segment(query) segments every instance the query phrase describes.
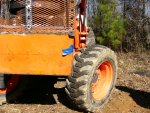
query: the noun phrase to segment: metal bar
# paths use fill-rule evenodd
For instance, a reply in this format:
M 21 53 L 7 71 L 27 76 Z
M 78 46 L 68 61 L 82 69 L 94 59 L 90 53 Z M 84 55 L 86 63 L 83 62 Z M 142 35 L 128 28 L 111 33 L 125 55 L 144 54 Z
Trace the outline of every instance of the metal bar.
M 31 28 L 32 30 L 32 0 L 26 0 L 26 29 L 30 30 Z
M 0 9 L 1 13 L 0 11 L 0 17 L 4 16 L 2 15 L 3 11 L 2 2 L 2 0 L 0 2 Z
M 6 19 L 10 19 L 9 7 L 10 3 L 9 5 L 9 0 L 2 0 L 1 3 L 1 17 L 5 18 Z

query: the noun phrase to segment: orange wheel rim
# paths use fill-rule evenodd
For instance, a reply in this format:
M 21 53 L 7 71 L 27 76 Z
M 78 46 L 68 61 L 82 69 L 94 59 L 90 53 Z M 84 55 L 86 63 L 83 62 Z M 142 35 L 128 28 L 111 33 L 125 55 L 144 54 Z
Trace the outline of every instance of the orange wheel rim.
M 14 90 L 18 84 L 20 79 L 20 77 L 16 75 L 11 75 L 13 76 L 8 76 L 8 77 L 6 81 L 6 88 L 4 89 L 0 89 L 0 94 L 3 94 L 7 92 L 8 93 Z
M 94 99 L 99 100 L 103 99 L 108 93 L 111 87 L 112 83 L 113 76 L 113 72 L 112 63 L 110 61 L 106 61 L 101 64 L 100 65 L 97 69 L 95 75 L 94 74 L 94 79 L 97 79 L 93 81 L 92 82 L 92 86 L 91 84 L 92 90 L 92 95 Z

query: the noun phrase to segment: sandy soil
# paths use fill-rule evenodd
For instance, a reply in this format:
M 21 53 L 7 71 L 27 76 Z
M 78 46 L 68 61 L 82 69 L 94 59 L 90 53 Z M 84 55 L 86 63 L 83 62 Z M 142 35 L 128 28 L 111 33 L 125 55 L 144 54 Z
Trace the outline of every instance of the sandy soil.
M 150 113 L 150 52 L 145 53 L 135 54 L 131 53 L 119 53 L 117 54 L 118 58 L 118 62 L 119 66 L 117 83 L 115 88 L 109 101 L 103 107 L 99 109 L 96 113 Z M 71 105 L 67 99 L 64 89 L 65 85 L 65 79 L 63 78 L 59 78 L 57 83 L 55 84 L 55 88 L 51 88 L 51 86 L 47 85 L 48 86 L 41 85 L 44 80 L 40 79 L 40 81 L 36 81 L 32 87 L 28 88 L 24 94 L 19 98 L 15 102 L 1 106 L 0 107 L 0 113 L 77 113 L 82 112 L 78 110 L 72 105 Z

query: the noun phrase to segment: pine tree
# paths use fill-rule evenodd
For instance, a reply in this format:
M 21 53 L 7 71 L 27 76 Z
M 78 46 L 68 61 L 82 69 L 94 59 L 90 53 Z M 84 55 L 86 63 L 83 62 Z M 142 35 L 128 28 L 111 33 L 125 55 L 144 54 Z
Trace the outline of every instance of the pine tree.
M 94 31 L 95 31 L 96 39 L 99 43 L 110 47 L 114 47 L 115 48 L 120 46 L 126 33 L 125 26 L 125 20 L 123 19 L 123 15 L 117 13 L 116 8 L 116 3 L 109 0 L 101 0 L 99 3 L 97 12 L 95 16 L 94 15 L 94 19 L 91 24 Z M 99 15 L 100 14 L 102 15 Z

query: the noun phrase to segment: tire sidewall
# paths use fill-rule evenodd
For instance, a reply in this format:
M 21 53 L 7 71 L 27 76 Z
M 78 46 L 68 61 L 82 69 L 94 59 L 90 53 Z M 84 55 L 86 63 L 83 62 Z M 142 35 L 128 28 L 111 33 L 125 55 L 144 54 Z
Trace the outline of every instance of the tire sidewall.
M 104 104 L 105 102 L 106 104 L 106 102 L 110 96 L 112 91 L 115 84 L 116 79 L 117 75 L 117 71 L 116 66 L 117 68 L 117 62 L 115 61 L 118 61 L 114 59 L 116 59 L 115 56 L 111 55 L 110 56 L 110 52 L 105 51 L 101 52 L 101 55 L 99 55 L 98 60 L 97 58 L 91 70 L 89 75 L 91 75 L 89 79 L 89 81 L 87 85 L 88 85 L 88 90 L 87 92 L 88 96 L 87 94 L 88 103 L 93 103 L 90 105 L 93 105 L 93 107 L 98 107 Z M 99 100 L 95 100 L 92 95 L 92 93 L 91 86 L 94 75 L 94 74 L 96 70 L 100 65 L 101 64 L 106 61 L 107 61 L 111 62 L 113 70 L 112 82 L 108 93 L 107 94 L 103 99 Z

